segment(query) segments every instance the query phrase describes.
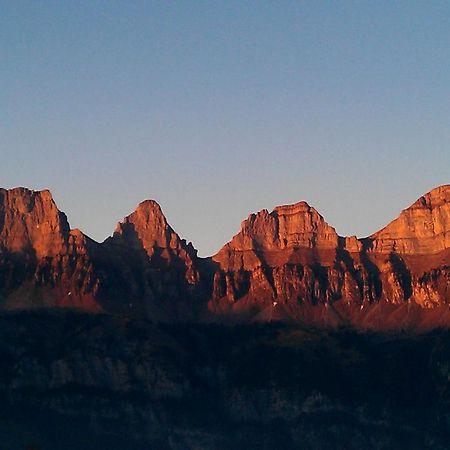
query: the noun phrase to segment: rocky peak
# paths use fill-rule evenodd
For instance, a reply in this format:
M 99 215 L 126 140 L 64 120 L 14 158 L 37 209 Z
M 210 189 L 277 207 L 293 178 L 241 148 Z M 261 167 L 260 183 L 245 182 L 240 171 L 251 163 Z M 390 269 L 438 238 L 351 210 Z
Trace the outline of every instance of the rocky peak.
M 371 236 L 373 251 L 382 252 L 393 252 L 409 254 L 426 254 L 437 253 L 446 249 L 450 248 L 450 185 L 445 185 L 434 189 L 420 198 L 409 207 L 402 211 L 399 217 L 393 221 L 384 228 Z
M 315 247 L 330 248 L 336 248 L 338 241 L 338 236 L 334 228 L 330 226 L 316 210 L 305 202 L 301 202 L 291 205 L 279 206 L 275 208 L 272 215 L 278 219 L 279 235 L 279 239 L 286 243 L 286 247 L 306 247 L 311 248 Z
M 228 245 L 230 249 L 239 250 L 278 250 L 299 247 L 313 248 L 317 247 L 330 248 L 336 247 L 338 242 L 338 236 L 334 228 L 327 224 L 321 215 L 312 207 L 305 202 L 300 202 L 292 205 L 278 206 L 270 213 L 265 209 L 255 214 L 251 214 L 241 225 L 241 230 Z
M 158 203 L 153 200 L 145 200 L 139 204 L 135 211 L 123 219 L 117 226 L 114 236 L 123 239 L 129 245 L 133 247 L 142 246 L 150 257 L 157 252 L 165 259 L 170 259 L 171 254 L 184 250 L 194 251 L 192 245 L 187 245 L 185 240 L 181 240 L 177 234 L 168 223 Z
M 59 211 L 49 190 L 35 191 L 24 188 L 15 188 L 10 190 L 0 189 L 0 245 L 8 252 L 22 252 L 26 250 L 34 250 L 37 258 L 64 253 L 66 251 L 69 233 L 69 226 L 65 214 Z

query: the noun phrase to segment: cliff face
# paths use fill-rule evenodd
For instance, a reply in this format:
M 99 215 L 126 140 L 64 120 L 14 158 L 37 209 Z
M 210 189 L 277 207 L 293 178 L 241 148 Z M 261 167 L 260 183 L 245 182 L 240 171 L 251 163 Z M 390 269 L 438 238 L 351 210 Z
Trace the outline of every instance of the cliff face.
M 270 213 L 266 210 L 251 215 L 241 226 L 241 231 L 212 258 L 221 268 L 214 274 L 213 293 L 209 306 L 214 312 L 223 313 L 232 310 L 242 311 L 248 309 L 262 310 L 267 307 L 272 316 L 273 301 L 298 305 L 303 301 L 315 303 L 327 301 L 331 291 L 328 291 L 327 268 L 334 269 L 340 242 L 340 238 L 332 227 L 325 222 L 322 216 L 305 202 L 277 207 Z
M 0 189 L 0 245 L 9 252 L 18 253 L 23 252 L 34 253 L 37 259 L 47 256 L 48 257 L 67 253 L 69 233 L 69 226 L 66 216 L 58 210 L 49 191 L 34 192 L 24 188 L 18 188 L 10 190 Z
M 412 205 L 401 213 L 399 217 L 384 228 L 371 236 L 373 251 L 386 253 L 390 252 L 415 255 L 427 255 L 439 253 L 450 248 L 450 184 L 435 189 L 420 198 Z
M 93 274 L 92 265 L 89 255 L 92 251 L 95 243 L 78 230 L 70 230 L 66 216 L 58 210 L 49 191 L 34 192 L 24 188 L 17 188 L 10 190 L 0 190 L 0 296 L 4 308 L 22 308 L 46 306 L 62 306 L 79 307 L 90 310 L 99 310 L 93 299 L 97 289 L 98 281 Z
M 168 224 L 158 204 L 152 201 L 147 201 L 140 204 L 135 212 L 119 223 L 113 237 L 102 244 L 98 244 L 78 230 L 70 230 L 65 214 L 59 211 L 49 191 L 36 192 L 23 188 L 0 190 L 0 297 L 3 308 L 58 307 L 72 307 L 95 311 L 103 310 L 169 320 L 178 308 L 173 301 L 190 300 L 189 287 L 199 283 L 199 274 L 194 265 L 196 253 L 192 246 L 181 240 Z M 158 300 L 168 300 L 158 306 Z
M 0 297 L 3 308 L 9 309 L 37 307 L 74 307 L 94 311 L 106 311 L 154 318 L 158 320 L 170 320 L 182 310 L 187 316 L 192 318 L 188 299 L 199 283 L 199 273 L 195 267 L 196 253 L 192 246 L 179 238 L 167 222 L 158 204 L 152 201 L 147 201 L 140 204 L 134 213 L 128 216 L 118 225 L 113 237 L 102 244 L 98 244 L 78 230 L 70 230 L 66 216 L 59 211 L 49 191 L 34 192 L 24 188 L 0 191 Z
M 425 308 L 446 306 L 450 301 L 450 186 L 442 186 L 425 195 L 401 213 L 400 217 L 380 231 L 365 239 L 339 236 L 316 211 L 304 202 L 289 206 L 277 207 L 270 213 L 265 210 L 251 216 L 242 223 L 241 231 L 212 258 L 220 266 L 214 277 L 214 286 L 209 308 L 216 314 L 240 316 L 247 311 L 263 320 L 292 319 L 317 322 L 365 324 L 371 326 L 383 326 L 382 322 L 374 325 L 374 318 L 379 322 L 382 314 L 374 314 L 374 305 L 378 305 L 378 310 L 392 304 L 401 306 L 415 304 Z M 402 325 L 402 317 L 396 317 L 391 320 Z M 385 324 L 389 324 L 391 318 L 385 317 Z M 318 304 L 324 307 L 310 308 Z M 408 309 L 404 315 L 411 315 Z
M 248 219 L 242 223 L 240 232 L 214 256 L 213 260 L 219 263 L 227 271 L 258 269 L 264 261 L 268 260 L 270 265 L 276 265 L 288 261 L 302 249 L 302 256 L 306 259 L 310 259 L 317 253 L 326 254 L 335 250 L 338 244 L 338 236 L 334 229 L 328 225 L 316 210 L 303 201 L 294 205 L 282 206 L 277 207 L 270 213 L 266 210 L 250 215 Z
M 305 202 L 277 207 L 270 213 L 266 210 L 251 215 L 242 223 L 240 232 L 212 258 L 199 259 L 192 245 L 179 237 L 168 223 L 157 203 L 151 200 L 143 201 L 135 211 L 118 224 L 114 235 L 99 245 L 78 230 L 71 230 L 64 214 L 59 211 L 48 191 L 35 192 L 22 188 L 0 191 L 0 296 L 2 308 L 25 308 L 39 306 L 67 306 L 151 318 L 155 320 L 215 320 L 221 318 L 236 320 L 291 320 L 330 325 L 347 324 L 369 327 L 391 327 L 427 322 L 443 324 L 450 322 L 447 306 L 450 302 L 450 186 L 442 186 L 423 196 L 380 231 L 364 239 L 339 236 L 317 211 Z M 427 320 L 420 311 L 433 309 Z

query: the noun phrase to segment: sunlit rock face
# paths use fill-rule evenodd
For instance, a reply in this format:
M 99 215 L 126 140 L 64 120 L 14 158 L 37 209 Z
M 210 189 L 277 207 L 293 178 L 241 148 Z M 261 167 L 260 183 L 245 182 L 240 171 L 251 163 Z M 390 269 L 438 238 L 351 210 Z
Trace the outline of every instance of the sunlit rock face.
M 94 242 L 77 230 L 71 231 L 65 215 L 59 211 L 51 195 L 48 190 L 37 192 L 22 188 L 8 190 L 0 189 L 0 283 L 2 304 L 4 308 L 22 308 L 48 306 L 58 306 L 79 307 L 90 310 L 100 310 L 94 299 L 98 284 L 98 280 L 93 273 L 92 263 L 89 254 Z
M 340 237 L 313 208 L 304 202 L 276 208 L 270 213 L 266 210 L 251 215 L 242 224 L 240 232 L 213 257 L 219 268 L 214 277 L 213 292 L 208 308 L 216 314 L 239 316 L 249 311 L 261 320 L 300 320 L 336 323 L 373 324 L 374 305 L 419 305 L 424 308 L 442 307 L 450 303 L 450 186 L 442 186 L 421 197 L 388 226 L 368 238 Z M 394 317 L 390 326 L 402 325 L 405 317 Z M 378 325 L 389 324 L 391 319 L 387 317 L 385 321 L 378 320 Z M 319 305 L 315 309 L 308 305 Z
M 420 198 L 412 205 L 401 213 L 399 217 L 384 228 L 371 236 L 373 251 L 377 252 L 419 255 L 424 254 L 434 254 L 450 248 L 450 184 L 435 189 Z
M 435 313 L 450 304 L 450 186 L 442 186 L 421 197 L 382 230 L 364 239 L 339 236 L 316 210 L 304 202 L 277 207 L 271 212 L 264 210 L 249 216 L 236 236 L 211 258 L 199 258 L 192 244 L 180 238 L 167 221 L 159 205 L 153 200 L 144 201 L 118 224 L 113 235 L 100 245 L 78 230 L 71 230 L 64 214 L 59 211 L 49 191 L 34 192 L 24 188 L 0 190 L 0 300 L 3 308 L 24 308 L 44 306 L 69 307 L 151 318 L 157 321 L 248 320 L 279 320 L 300 321 L 329 326 L 348 325 L 391 328 L 424 321 L 416 309 L 434 311 L 431 323 L 447 324 L 447 312 Z
M 11 252 L 33 252 L 38 259 L 45 256 L 50 257 L 66 253 L 68 248 L 69 226 L 66 216 L 58 210 L 49 190 L 36 192 L 23 188 L 18 188 L 9 190 L 0 189 L 0 245 Z
M 33 191 L 23 188 L 8 190 L 0 189 L 0 298 L 3 308 L 58 307 L 73 307 L 96 311 L 107 311 L 123 314 L 150 317 L 160 320 L 172 320 L 175 316 L 192 317 L 199 308 L 199 300 L 190 307 L 188 299 L 200 297 L 201 284 L 197 254 L 193 246 L 180 238 L 169 225 L 158 204 L 153 201 L 142 202 L 135 211 L 118 224 L 115 234 L 100 245 L 78 230 L 71 230 L 65 215 L 59 211 L 49 191 Z
M 267 210 L 263 210 L 256 214 L 252 214 L 242 223 L 240 232 L 224 247 L 234 250 L 243 251 L 263 249 L 268 250 L 277 250 L 292 249 L 297 247 L 314 248 L 336 248 L 338 241 L 338 237 L 334 229 L 325 222 L 322 216 L 305 202 L 301 202 L 296 204 L 276 207 L 270 214 Z
M 334 252 L 338 245 L 338 236 L 334 229 L 328 225 L 316 210 L 303 201 L 297 204 L 277 207 L 270 214 L 267 210 L 263 210 L 256 214 L 252 214 L 242 223 L 240 232 L 214 256 L 213 260 L 219 263 L 226 270 L 252 270 L 258 268 L 267 259 L 275 261 L 279 258 L 287 261 L 302 250 L 303 255 L 313 254 L 317 251 L 329 251 Z

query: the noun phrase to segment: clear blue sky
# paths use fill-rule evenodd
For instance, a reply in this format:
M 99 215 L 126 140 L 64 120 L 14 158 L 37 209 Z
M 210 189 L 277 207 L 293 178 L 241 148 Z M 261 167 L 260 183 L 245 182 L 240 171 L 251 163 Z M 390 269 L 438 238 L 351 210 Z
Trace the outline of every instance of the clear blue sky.
M 450 181 L 450 2 L 446 1 L 108 1 L 40 1 L 0 0 L 0 187 L 26 186 L 35 189 L 50 188 L 60 208 L 67 213 L 70 223 L 100 241 L 112 233 L 116 223 L 145 198 L 157 199 L 175 230 L 198 248 L 201 255 L 212 254 L 238 231 L 240 223 L 251 212 L 306 199 L 343 235 L 368 235 L 384 225 L 425 191 Z

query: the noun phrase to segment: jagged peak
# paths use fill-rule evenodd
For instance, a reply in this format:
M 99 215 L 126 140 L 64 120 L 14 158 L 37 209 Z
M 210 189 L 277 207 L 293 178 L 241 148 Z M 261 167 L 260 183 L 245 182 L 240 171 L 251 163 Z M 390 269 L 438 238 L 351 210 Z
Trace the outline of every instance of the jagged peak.
M 258 249 L 263 250 L 278 250 L 286 248 L 300 247 L 315 248 L 313 247 L 334 248 L 338 245 L 338 236 L 334 228 L 327 224 L 321 215 L 307 203 L 303 201 L 294 204 L 277 206 L 270 214 L 266 208 L 256 213 L 250 214 L 248 218 L 242 222 L 240 232 L 232 238 L 230 242 L 223 247 L 227 251 L 231 249 L 241 251 Z
M 164 231 L 168 230 L 173 231 L 168 222 L 159 204 L 154 200 L 148 199 L 139 203 L 133 212 L 128 215 L 117 224 L 116 232 L 120 232 L 124 224 L 132 224 L 143 231 L 145 230 L 152 231 Z
M 319 245 L 334 246 L 338 237 L 334 228 L 328 224 L 317 210 L 304 201 L 277 206 L 270 212 L 266 209 L 251 214 L 242 222 L 240 231 L 228 245 L 239 247 L 283 248 L 291 246 L 315 246 Z M 402 211 L 398 217 L 379 231 L 369 236 L 368 241 L 374 242 L 373 249 L 382 251 L 419 252 L 439 251 L 450 247 L 450 184 L 444 184 L 431 190 Z M 55 232 L 64 236 L 68 234 L 69 227 L 65 214 L 59 211 L 49 189 L 35 190 L 24 187 L 15 187 L 8 189 L 0 188 L 0 235 L 5 225 L 5 221 L 18 221 L 17 228 L 7 239 L 19 242 L 19 234 L 23 233 L 29 240 L 42 239 L 44 230 L 38 230 L 42 223 L 50 221 L 52 224 L 46 232 L 54 236 Z M 183 242 L 169 224 L 158 202 L 153 199 L 148 199 L 139 203 L 134 211 L 117 224 L 116 233 L 122 234 L 124 224 L 132 224 L 147 245 L 171 248 L 183 246 Z
M 149 199 L 141 202 L 132 213 L 125 217 L 116 227 L 115 236 L 119 237 L 134 246 L 142 246 L 150 256 L 154 255 L 156 249 L 168 249 L 177 253 L 182 249 L 190 253 L 194 253 L 192 245 L 188 245 L 184 239 L 182 240 L 169 224 L 159 204 L 155 200 Z

